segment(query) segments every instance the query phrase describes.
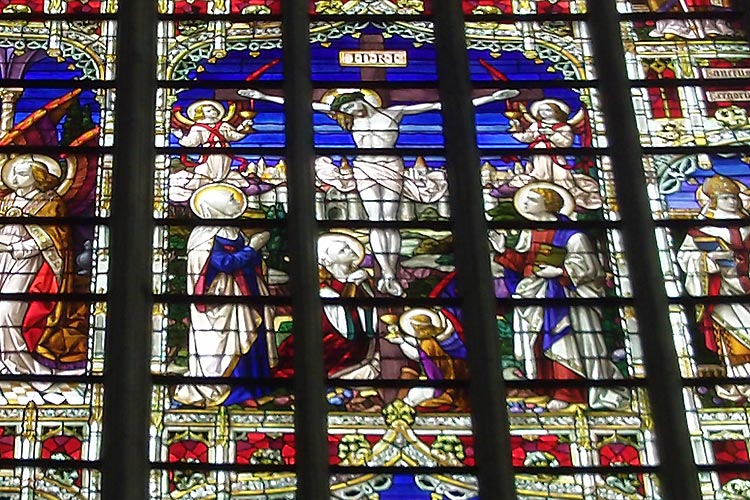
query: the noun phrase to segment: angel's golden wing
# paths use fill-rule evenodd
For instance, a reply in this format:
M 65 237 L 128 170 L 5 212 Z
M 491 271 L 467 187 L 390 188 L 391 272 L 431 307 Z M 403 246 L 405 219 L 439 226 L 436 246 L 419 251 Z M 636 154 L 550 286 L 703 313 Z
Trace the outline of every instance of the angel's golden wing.
M 188 118 L 182 111 L 181 106 L 176 106 L 172 108 L 171 123 L 173 129 L 177 129 L 188 130 L 193 126 L 195 122 Z
M 584 129 L 588 127 L 588 116 L 585 109 L 582 105 L 577 112 L 568 120 L 569 125 L 571 126 L 575 133 L 580 134 L 582 133 Z

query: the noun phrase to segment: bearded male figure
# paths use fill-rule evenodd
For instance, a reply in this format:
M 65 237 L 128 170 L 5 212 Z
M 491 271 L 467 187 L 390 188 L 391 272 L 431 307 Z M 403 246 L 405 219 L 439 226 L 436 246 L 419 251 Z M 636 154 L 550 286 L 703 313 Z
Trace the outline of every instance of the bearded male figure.
M 341 89 L 334 92 L 337 96 L 329 102 L 316 102 L 312 104 L 314 111 L 323 112 L 335 119 L 344 130 L 351 132 L 354 142 L 359 150 L 390 149 L 395 147 L 399 137 L 401 121 L 406 116 L 441 110 L 440 102 L 382 107 L 381 99 L 374 92 L 348 89 Z M 403 158 L 392 154 L 358 154 L 353 161 L 348 175 L 352 176 L 369 222 L 396 221 L 405 188 Z M 382 273 L 376 288 L 382 293 L 398 296 L 403 295 L 403 288 L 397 279 L 398 258 L 401 248 L 401 238 L 398 230 L 390 228 L 372 228 L 369 235 L 371 248 Z M 488 96 L 473 99 L 473 105 L 479 106 L 492 102 L 508 99 L 519 94 L 517 90 L 500 90 Z M 239 90 L 239 94 L 247 98 L 262 100 L 282 105 L 286 102 L 283 97 L 269 96 L 257 90 Z
M 324 351 L 324 365 L 328 377 L 333 378 L 355 380 L 368 380 L 377 378 L 380 373 L 380 359 L 376 340 L 377 316 L 375 308 L 358 305 L 354 306 L 335 304 L 323 305 L 322 324 Z M 365 299 L 373 296 L 370 275 L 360 266 L 365 255 L 365 249 L 355 238 L 341 233 L 327 233 L 319 237 L 318 244 L 318 256 L 320 279 L 320 296 L 325 299 Z M 294 348 L 292 338 L 287 338 L 279 347 L 279 361 L 275 372 L 278 377 L 291 377 L 294 373 Z

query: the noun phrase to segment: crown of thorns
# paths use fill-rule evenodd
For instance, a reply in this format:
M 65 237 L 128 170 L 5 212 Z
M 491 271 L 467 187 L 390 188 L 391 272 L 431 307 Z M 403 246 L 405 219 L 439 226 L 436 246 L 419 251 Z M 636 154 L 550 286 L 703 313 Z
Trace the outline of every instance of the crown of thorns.
M 332 110 L 339 111 L 346 104 L 357 101 L 365 101 L 365 95 L 360 91 L 337 95 L 330 105 Z

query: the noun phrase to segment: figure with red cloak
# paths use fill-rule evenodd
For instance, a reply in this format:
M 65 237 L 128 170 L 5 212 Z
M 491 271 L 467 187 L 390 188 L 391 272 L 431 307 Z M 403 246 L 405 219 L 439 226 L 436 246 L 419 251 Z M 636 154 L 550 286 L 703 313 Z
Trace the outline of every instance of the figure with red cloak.
M 380 373 L 380 356 L 377 350 L 376 335 L 376 313 L 375 308 L 357 305 L 326 304 L 323 308 L 322 320 L 323 324 L 324 364 L 328 377 L 351 380 L 369 380 L 377 378 Z M 370 276 L 367 271 L 359 267 L 364 257 L 365 249 L 357 239 L 342 233 L 327 233 L 320 237 L 318 243 L 318 257 L 321 268 L 320 296 L 325 299 L 337 299 L 372 298 L 374 294 Z M 289 337 L 279 347 L 279 362 L 277 366 L 277 376 L 288 377 L 293 376 L 293 362 L 294 355 L 292 341 Z
M 677 254 L 678 262 L 684 274 L 686 292 L 694 297 L 742 297 L 750 294 L 750 227 L 742 225 L 722 227 L 710 225 L 710 219 L 737 220 L 748 218 L 747 206 L 748 188 L 739 181 L 720 175 L 715 175 L 705 181 L 695 195 L 702 208 L 699 218 L 702 225 L 689 230 Z M 718 370 L 712 370 L 712 365 L 698 366 L 703 375 L 745 379 L 750 377 L 750 336 L 747 329 L 750 324 L 750 307 L 744 303 L 719 303 L 702 304 L 696 308 L 698 325 L 704 336 L 706 348 L 716 354 L 722 363 Z M 750 385 L 729 384 L 716 386 L 717 396 L 727 401 L 742 404 L 750 400 Z
M 0 371 L 5 373 L 31 375 L 80 374 L 85 367 L 88 341 L 87 334 L 87 305 L 45 299 L 24 301 L 0 300 Z M 0 292 L 8 294 L 19 293 L 55 294 L 72 292 L 73 262 L 71 234 L 67 226 L 26 223 L 10 223 L 0 225 Z M 59 162 L 48 156 L 36 154 L 22 154 L 6 162 L 2 168 L 2 182 L 12 190 L 0 199 L 0 214 L 5 217 L 63 217 L 67 215 L 65 205 L 55 189 L 61 182 L 63 175 Z
M 506 235 L 494 230 L 489 237 L 495 253 L 495 261 L 503 267 L 506 286 L 513 298 L 545 300 L 544 305 L 521 305 L 513 307 L 514 356 L 523 366 L 523 373 L 527 379 L 553 380 L 595 380 L 622 379 L 623 375 L 611 359 L 603 334 L 602 313 L 598 307 L 556 303 L 555 299 L 579 298 L 591 299 L 605 296 L 605 273 L 596 248 L 585 232 L 571 228 L 523 229 L 513 246 L 506 246 Z M 550 223 L 568 221 L 575 205 L 572 195 L 560 186 L 548 183 L 533 183 L 519 190 L 514 197 L 514 205 L 519 214 L 528 220 Z M 613 410 L 624 407 L 630 400 L 627 390 L 614 387 L 571 388 L 562 386 L 550 391 L 546 408 L 551 411 L 563 410 L 572 404 L 588 404 L 588 408 Z

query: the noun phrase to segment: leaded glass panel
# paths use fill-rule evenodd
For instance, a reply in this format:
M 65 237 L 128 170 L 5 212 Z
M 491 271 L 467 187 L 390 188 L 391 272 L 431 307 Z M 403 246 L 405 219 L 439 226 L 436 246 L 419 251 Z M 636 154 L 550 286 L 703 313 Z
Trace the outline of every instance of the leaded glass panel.
M 104 341 L 112 305 L 109 256 L 113 168 L 132 168 L 135 176 L 153 170 L 153 219 L 151 394 L 149 446 L 151 498 L 293 499 L 308 457 L 298 456 L 296 381 L 316 374 L 299 373 L 299 349 L 310 328 L 296 317 L 296 296 L 320 296 L 325 392 L 317 395 L 325 404 L 330 498 L 479 499 L 481 409 L 468 403 L 476 365 L 469 366 L 472 335 L 468 285 L 462 280 L 461 245 L 457 223 L 462 224 L 460 169 L 478 169 L 486 225 L 479 230 L 490 261 L 500 365 L 492 368 L 506 382 L 514 479 L 519 498 L 662 498 L 657 474 L 670 464 L 664 450 L 659 458 L 653 420 L 661 406 L 646 395 L 653 364 L 640 342 L 655 333 L 632 290 L 640 272 L 623 247 L 629 228 L 627 194 L 618 190 L 617 144 L 623 135 L 613 120 L 635 121 L 652 217 L 643 231 L 655 231 L 682 385 L 686 417 L 704 499 L 744 498 L 750 490 L 747 402 L 750 397 L 750 227 L 744 223 L 750 209 L 748 51 L 746 5 L 732 0 L 610 0 L 621 15 L 611 37 L 621 36 L 635 116 L 608 116 L 605 128 L 603 75 L 593 56 L 597 22 L 583 0 L 465 0 L 461 4 L 480 165 L 451 164 L 449 102 L 438 73 L 435 3 L 429 0 L 312 0 L 303 4 L 310 16 L 311 73 L 298 76 L 310 80 L 314 156 L 308 165 L 293 165 L 291 141 L 285 81 L 281 0 L 158 0 L 151 2 L 157 31 L 155 165 L 118 166 L 114 125 L 117 0 L 0 0 L 0 459 L 26 461 L 0 471 L 0 498 L 100 498 L 100 448 L 111 430 L 103 429 Z M 303 167 L 314 172 L 315 205 L 305 220 L 316 225 L 317 288 L 302 291 L 294 285 L 289 196 Z
M 0 157 L 2 185 L 0 220 L 0 367 L 0 426 L 4 445 L 2 459 L 27 461 L 28 466 L 2 472 L 0 491 L 9 498 L 50 496 L 56 498 L 99 498 L 100 475 L 97 469 L 102 438 L 104 339 L 107 328 L 111 182 L 115 162 L 110 149 L 114 141 L 114 95 L 116 21 L 105 17 L 116 12 L 116 1 L 67 2 L 16 1 L 0 3 L 0 68 L 2 108 L 0 119 Z M 77 13 L 77 20 L 51 19 L 45 15 Z M 71 462 L 56 468 L 54 461 Z
M 650 148 L 670 148 L 670 154 L 647 154 L 643 159 L 660 250 L 660 259 L 671 299 L 670 314 L 675 344 L 684 378 L 688 425 L 696 437 L 693 447 L 697 463 L 721 467 L 744 464 L 748 430 L 741 408 L 745 403 L 747 364 L 743 354 L 746 350 L 746 322 L 742 319 L 747 309 L 744 264 L 744 193 L 747 188 L 747 164 L 740 148 L 745 145 L 746 87 L 743 83 L 749 50 L 741 19 L 731 13 L 743 10 L 742 3 L 722 2 L 648 2 L 645 6 L 622 1 L 622 13 L 654 12 L 648 16 L 622 24 L 630 78 L 638 81 L 633 88 L 633 100 L 642 143 L 648 153 Z M 725 498 L 747 490 L 747 477 L 735 472 L 703 472 L 700 477 L 705 498 Z M 674 13 L 696 14 L 671 18 Z

